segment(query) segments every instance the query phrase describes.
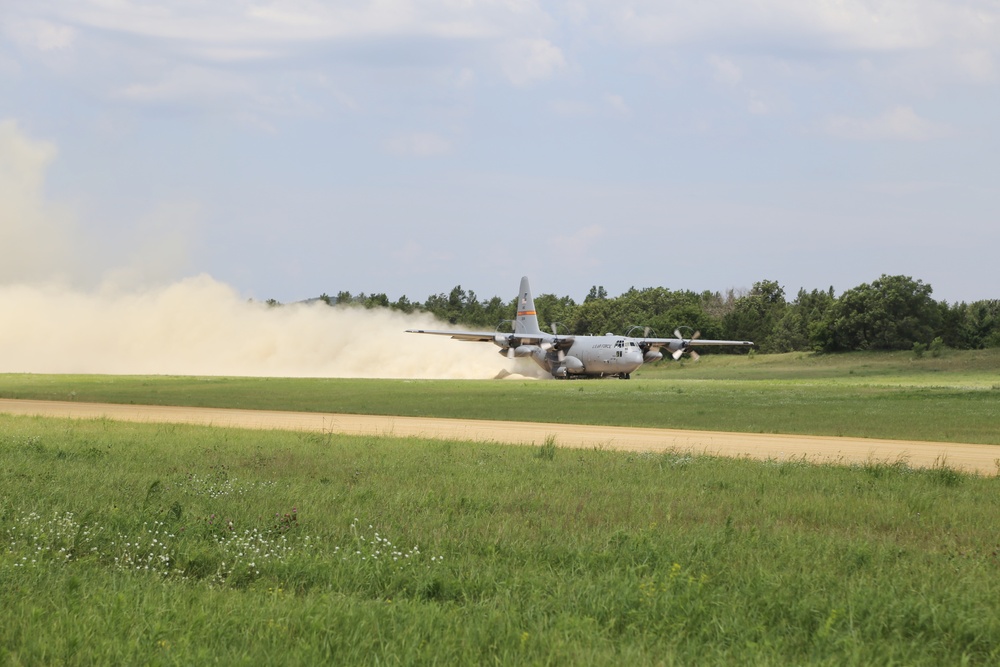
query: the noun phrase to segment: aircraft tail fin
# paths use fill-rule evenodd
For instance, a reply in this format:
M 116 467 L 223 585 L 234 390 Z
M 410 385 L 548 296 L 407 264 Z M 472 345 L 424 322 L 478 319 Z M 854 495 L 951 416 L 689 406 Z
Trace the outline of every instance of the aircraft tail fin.
M 515 333 L 530 334 L 534 334 L 541 333 L 539 326 L 537 315 L 527 276 L 521 278 L 517 304 L 517 310 L 515 322 Z

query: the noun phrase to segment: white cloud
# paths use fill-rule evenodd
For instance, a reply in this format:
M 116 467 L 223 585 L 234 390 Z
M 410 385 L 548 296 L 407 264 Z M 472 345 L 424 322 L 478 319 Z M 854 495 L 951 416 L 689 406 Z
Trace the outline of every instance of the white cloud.
M 423 36 L 448 39 L 483 39 L 502 35 L 513 24 L 539 18 L 540 10 L 524 3 L 489 3 L 485 5 L 439 1 L 382 0 L 374 2 L 326 3 L 313 0 L 273 0 L 266 2 L 251 0 L 222 0 L 206 3 L 195 0 L 152 0 L 140 3 L 117 0 L 79 0 L 73 3 L 54 0 L 21 0 L 20 12 L 29 15 L 46 15 L 82 27 L 175 42 L 180 45 L 240 46 L 252 49 L 305 42 L 392 36 Z
M 516 86 L 522 86 L 538 82 L 549 78 L 557 71 L 566 66 L 566 61 L 561 50 L 546 39 L 533 38 L 531 39 L 516 39 L 508 42 L 500 48 L 501 67 L 507 79 Z
M 928 95 L 958 82 L 988 86 L 997 80 L 995 63 L 1000 55 L 1000 4 L 970 0 L 818 0 L 811 2 L 784 0 L 690 2 L 679 0 L 626 0 L 611 10 L 595 8 L 610 39 L 630 48 L 639 48 L 662 60 L 664 53 L 683 64 L 690 57 L 710 53 L 715 80 L 732 85 L 742 82 L 758 88 L 762 85 L 753 78 L 768 75 L 770 81 L 794 87 L 800 82 L 790 72 L 783 74 L 773 66 L 769 72 L 749 72 L 743 59 L 765 57 L 781 63 L 809 66 L 826 81 L 857 76 L 848 69 L 866 59 L 873 70 L 866 83 L 883 90 L 887 87 Z
M 778 49 L 790 46 L 820 49 L 885 51 L 924 48 L 947 42 L 959 44 L 965 42 L 987 43 L 996 37 L 998 9 L 970 0 L 885 0 L 876 4 L 865 0 L 819 0 L 815 2 L 801 2 L 797 0 L 762 0 L 751 3 L 734 1 L 702 3 L 679 0 L 633 0 L 616 4 L 608 18 L 627 39 L 650 43 L 688 44 L 725 42 L 734 45 L 765 45 Z
M 381 95 L 387 82 L 399 81 L 385 73 L 407 71 L 406 80 L 416 83 L 425 75 L 429 86 L 472 87 L 489 69 L 518 87 L 545 80 L 565 65 L 564 54 L 545 37 L 555 22 L 534 0 L 471 2 L 451 0 L 367 0 L 333 4 L 316 0 L 220 0 L 210 3 L 194 0 L 7 0 L 4 12 L 0 12 L 0 33 L 22 46 L 18 58 L 38 61 L 58 76 L 73 77 L 74 85 L 94 95 L 147 104 L 204 103 L 210 110 L 222 99 L 242 113 L 273 114 L 294 98 L 324 97 L 323 87 L 310 82 L 309 74 L 333 77 L 344 93 L 355 98 Z M 67 50 L 72 47 L 72 60 L 47 59 L 43 51 Z M 279 97 L 281 104 L 260 107 L 261 102 Z M 290 75 L 298 78 L 288 87 Z
M 947 125 L 937 124 L 920 117 L 910 106 L 898 106 L 874 118 L 862 118 L 846 116 L 837 116 L 827 119 L 824 124 L 825 132 L 837 138 L 857 140 L 878 140 L 923 141 L 951 136 L 954 132 Z

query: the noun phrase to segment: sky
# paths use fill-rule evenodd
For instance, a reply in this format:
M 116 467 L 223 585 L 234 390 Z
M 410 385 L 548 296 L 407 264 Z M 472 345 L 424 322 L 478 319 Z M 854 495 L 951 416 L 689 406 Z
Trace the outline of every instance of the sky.
M 533 291 L 583 299 L 594 284 L 615 296 L 634 286 L 721 291 L 776 279 L 792 298 L 799 288 L 845 290 L 887 274 L 910 276 L 932 285 L 934 298 L 951 302 L 1000 298 L 1000 5 L 994 0 L 741 0 L 689 1 L 375 0 L 3 0 L 0 4 L 0 286 L 59 285 L 77 297 L 195 285 L 228 290 L 232 298 L 290 302 L 340 291 L 378 293 L 419 301 L 460 284 L 481 298 L 514 296 L 520 276 L 531 276 Z

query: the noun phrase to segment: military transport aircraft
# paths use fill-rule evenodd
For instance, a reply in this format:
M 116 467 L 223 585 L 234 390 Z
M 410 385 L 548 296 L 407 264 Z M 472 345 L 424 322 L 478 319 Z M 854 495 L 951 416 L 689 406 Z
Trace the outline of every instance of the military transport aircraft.
M 539 327 L 537 316 L 527 277 L 522 277 L 513 332 L 479 332 L 411 329 L 406 332 L 449 336 L 455 340 L 478 342 L 491 342 L 500 347 L 500 353 L 510 358 L 529 357 L 555 378 L 586 377 L 615 377 L 626 379 L 645 362 L 652 362 L 664 358 L 660 348 L 667 350 L 675 360 L 687 352 L 696 360 L 698 355 L 690 347 L 697 345 L 719 345 L 752 346 L 752 341 L 709 340 L 699 339 L 697 332 L 686 338 L 676 329 L 674 338 L 662 338 L 648 337 L 648 329 L 643 337 L 623 336 L 610 333 L 603 336 L 583 335 L 566 335 L 542 332 Z

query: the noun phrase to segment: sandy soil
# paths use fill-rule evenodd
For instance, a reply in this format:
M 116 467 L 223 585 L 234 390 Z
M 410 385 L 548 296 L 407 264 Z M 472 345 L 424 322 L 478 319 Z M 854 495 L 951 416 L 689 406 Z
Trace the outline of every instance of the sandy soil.
M 537 423 L 267 411 L 161 406 L 150 406 L 0 399 L 0 413 L 83 419 L 108 418 L 116 420 L 157 423 L 179 423 L 259 429 L 294 430 L 490 442 L 510 444 L 542 444 L 551 436 L 559 447 L 596 448 L 653 452 L 674 451 L 775 460 L 803 459 L 814 462 L 858 463 L 868 461 L 904 462 L 917 467 L 930 467 L 942 461 L 952 468 L 996 476 L 1000 467 L 1000 446 L 972 444 L 866 439 L 862 438 L 738 433 Z

